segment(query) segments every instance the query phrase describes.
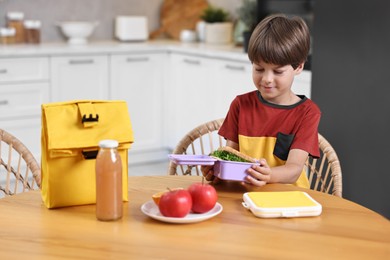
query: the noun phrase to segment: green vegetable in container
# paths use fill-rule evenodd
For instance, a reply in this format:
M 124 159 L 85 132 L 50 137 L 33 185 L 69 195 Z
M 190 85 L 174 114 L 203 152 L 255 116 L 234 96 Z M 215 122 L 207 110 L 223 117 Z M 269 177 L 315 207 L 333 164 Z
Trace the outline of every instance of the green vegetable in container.
M 245 162 L 251 162 L 249 161 L 244 159 L 230 152 L 223 150 L 217 150 L 213 152 L 210 155 L 218 158 L 224 160 L 228 161 Z

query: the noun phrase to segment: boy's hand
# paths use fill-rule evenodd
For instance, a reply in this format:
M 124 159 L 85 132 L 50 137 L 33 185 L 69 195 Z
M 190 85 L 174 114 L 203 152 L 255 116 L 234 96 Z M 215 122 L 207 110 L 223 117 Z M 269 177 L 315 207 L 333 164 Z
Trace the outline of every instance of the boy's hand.
M 269 182 L 271 178 L 271 169 L 265 159 L 262 159 L 259 161 L 260 165 L 254 165 L 250 168 L 247 171 L 248 175 L 246 177 L 246 182 L 256 186 L 263 186 Z
M 201 170 L 203 175 L 207 181 L 210 181 L 215 184 L 219 182 L 220 180 L 220 179 L 214 176 L 213 165 L 209 166 L 209 165 L 207 166 L 201 166 Z
M 208 166 L 201 166 L 201 170 L 203 175 L 207 181 L 212 181 L 214 179 L 214 175 L 213 166 L 212 166 L 206 165 Z

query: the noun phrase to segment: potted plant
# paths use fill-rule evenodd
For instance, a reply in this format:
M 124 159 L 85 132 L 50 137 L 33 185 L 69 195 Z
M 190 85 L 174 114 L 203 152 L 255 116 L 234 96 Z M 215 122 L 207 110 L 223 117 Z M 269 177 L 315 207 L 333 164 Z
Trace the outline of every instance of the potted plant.
M 247 52 L 248 45 L 250 37 L 256 25 L 257 25 L 258 19 L 257 9 L 258 9 L 256 0 L 243 0 L 242 5 L 237 9 L 237 13 L 240 21 L 244 24 L 243 35 L 243 43 L 245 52 Z
M 216 7 L 209 5 L 204 11 L 200 18 L 205 22 L 205 42 L 215 44 L 227 44 L 232 41 L 233 25 L 229 18 L 229 13 L 221 8 Z

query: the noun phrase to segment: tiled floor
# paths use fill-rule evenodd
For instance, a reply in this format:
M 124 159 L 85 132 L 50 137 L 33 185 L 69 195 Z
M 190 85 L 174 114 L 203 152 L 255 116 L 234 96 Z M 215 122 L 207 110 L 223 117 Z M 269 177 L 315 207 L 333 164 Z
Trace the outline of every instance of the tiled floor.
M 129 176 L 133 176 L 158 175 L 167 175 L 169 162 L 167 161 L 163 161 L 165 162 L 157 162 L 146 164 L 130 165 L 128 171 Z

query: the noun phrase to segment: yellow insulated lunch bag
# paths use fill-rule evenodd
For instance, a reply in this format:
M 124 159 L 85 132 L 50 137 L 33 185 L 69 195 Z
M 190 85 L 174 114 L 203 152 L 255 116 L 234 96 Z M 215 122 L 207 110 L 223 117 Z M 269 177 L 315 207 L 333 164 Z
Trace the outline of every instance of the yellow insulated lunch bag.
M 119 145 L 118 150 L 122 160 L 123 186 L 123 200 L 128 201 L 128 150 L 133 142 L 133 133 L 126 101 L 86 100 L 42 104 L 41 158 L 41 192 L 43 201 L 47 208 L 51 208 L 89 204 L 94 204 L 96 199 L 95 161 L 98 150 L 99 141 L 105 139 L 113 139 L 118 141 Z

